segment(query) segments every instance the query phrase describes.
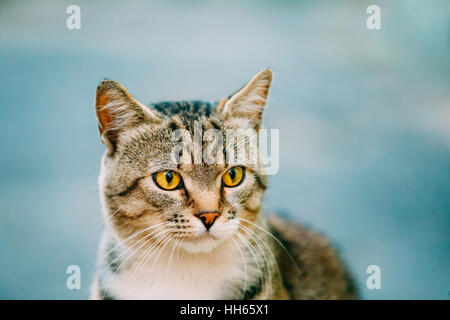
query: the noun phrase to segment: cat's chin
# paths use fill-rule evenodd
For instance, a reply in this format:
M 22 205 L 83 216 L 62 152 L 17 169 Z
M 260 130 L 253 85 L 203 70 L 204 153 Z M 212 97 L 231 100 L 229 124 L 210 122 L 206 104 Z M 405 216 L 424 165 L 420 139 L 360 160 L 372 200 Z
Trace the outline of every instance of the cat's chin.
M 201 235 L 195 238 L 185 239 L 180 246 L 181 248 L 190 253 L 206 253 L 211 251 L 217 247 L 222 241 L 222 240 L 206 232 Z

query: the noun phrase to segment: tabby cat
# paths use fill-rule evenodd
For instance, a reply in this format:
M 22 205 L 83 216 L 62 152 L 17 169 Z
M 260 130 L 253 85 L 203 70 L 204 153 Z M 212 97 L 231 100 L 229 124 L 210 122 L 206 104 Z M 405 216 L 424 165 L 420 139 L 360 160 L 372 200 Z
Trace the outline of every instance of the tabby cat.
M 105 222 L 96 273 L 91 294 L 92 299 L 350 299 L 355 297 L 355 291 L 350 278 L 333 250 L 323 237 L 300 225 L 272 215 L 267 217 L 262 212 L 261 204 L 267 181 L 262 162 L 247 164 L 221 162 L 207 163 L 191 161 L 177 162 L 172 154 L 177 143 L 172 136 L 179 129 L 194 135 L 196 130 L 206 131 L 212 129 L 221 132 L 237 129 L 260 129 L 263 111 L 272 79 L 272 70 L 266 69 L 258 73 L 242 89 L 217 103 L 189 101 L 155 103 L 147 107 L 138 102 L 117 82 L 106 80 L 100 83 L 96 92 L 95 105 L 101 139 L 107 148 L 103 157 L 99 179 L 103 217 Z M 216 154 L 226 154 L 230 152 L 228 144 L 220 144 L 222 149 Z M 191 160 L 192 154 L 180 152 L 180 156 Z

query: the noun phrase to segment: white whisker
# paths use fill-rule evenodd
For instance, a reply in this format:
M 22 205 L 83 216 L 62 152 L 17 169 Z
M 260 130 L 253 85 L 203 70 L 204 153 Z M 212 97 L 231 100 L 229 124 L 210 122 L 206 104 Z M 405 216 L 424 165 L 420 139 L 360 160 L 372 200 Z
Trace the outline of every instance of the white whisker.
M 231 239 L 236 246 L 243 260 L 245 276 L 244 281 L 244 287 L 242 299 L 244 300 L 247 289 L 247 265 L 246 260 L 237 242 L 231 237 L 230 239 Z
M 281 247 L 288 256 L 293 264 L 294 264 L 298 272 L 300 270 L 295 260 L 287 249 L 281 242 L 281 241 L 274 236 L 268 231 L 260 226 L 246 219 L 242 218 L 240 218 L 241 220 L 251 224 L 258 228 L 259 229 L 264 232 L 276 241 Z

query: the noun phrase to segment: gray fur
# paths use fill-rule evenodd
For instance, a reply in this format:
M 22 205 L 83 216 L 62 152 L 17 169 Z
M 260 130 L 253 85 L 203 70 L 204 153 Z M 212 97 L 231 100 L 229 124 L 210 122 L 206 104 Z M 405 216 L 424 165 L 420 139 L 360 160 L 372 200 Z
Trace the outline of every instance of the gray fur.
M 93 289 L 93 298 L 112 299 L 116 296 L 107 290 L 108 283 L 114 279 L 114 275 L 126 272 L 134 265 L 130 262 L 121 267 L 125 261 L 127 248 L 148 236 L 149 231 L 134 237 L 131 242 L 123 241 L 129 237 L 135 235 L 146 226 L 164 223 L 175 240 L 193 237 L 195 214 L 203 210 L 217 210 L 225 223 L 238 219 L 243 226 L 239 235 L 251 244 L 241 247 L 251 270 L 260 268 L 254 254 L 268 257 L 262 271 L 249 278 L 248 285 L 244 288 L 240 279 L 228 281 L 221 294 L 210 298 L 236 299 L 346 299 L 355 297 L 355 292 L 349 277 L 333 250 L 322 237 L 303 227 L 275 217 L 267 220 L 261 209 L 262 198 L 267 184 L 267 177 L 259 173 L 260 162 L 245 168 L 245 178 L 249 181 L 234 191 L 216 183 L 227 168 L 227 164 L 176 164 L 170 156 L 177 143 L 170 139 L 176 129 L 184 129 L 194 135 L 196 122 L 201 124 L 201 130 L 216 129 L 225 134 L 225 130 L 242 125 L 258 129 L 272 75 L 270 71 L 264 70 L 240 91 L 225 102 L 213 103 L 198 101 L 187 101 L 155 103 L 145 107 L 133 99 L 126 90 L 117 83 L 108 80 L 100 84 L 97 93 L 96 103 L 100 132 L 107 149 L 102 161 L 102 171 L 99 179 L 104 218 L 107 222 L 100 250 L 99 265 Z M 169 169 L 180 173 L 190 183 L 179 190 L 168 192 L 155 188 L 152 173 Z M 293 257 L 293 262 L 283 250 L 283 244 Z M 227 154 L 226 145 L 221 151 Z M 140 257 L 133 257 L 137 262 Z

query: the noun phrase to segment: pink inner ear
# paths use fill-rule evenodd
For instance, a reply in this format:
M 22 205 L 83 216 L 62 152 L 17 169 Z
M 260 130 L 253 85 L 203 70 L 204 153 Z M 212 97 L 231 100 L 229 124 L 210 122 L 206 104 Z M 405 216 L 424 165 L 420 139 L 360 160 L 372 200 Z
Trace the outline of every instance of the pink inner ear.
M 267 98 L 273 75 L 271 69 L 264 69 L 257 74 L 238 92 L 233 95 L 225 104 L 223 108 L 223 113 L 231 113 L 235 116 L 249 117 L 253 118 L 262 114 L 263 108 L 266 103 Z
M 106 90 L 96 95 L 96 112 L 99 122 L 99 126 L 100 134 L 102 134 L 111 124 L 113 120 L 110 110 L 104 108 L 104 106 L 108 104 L 109 103 L 108 90 Z

